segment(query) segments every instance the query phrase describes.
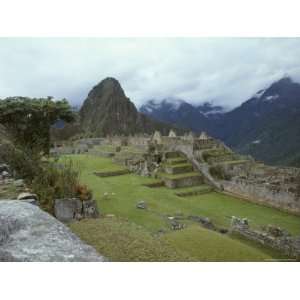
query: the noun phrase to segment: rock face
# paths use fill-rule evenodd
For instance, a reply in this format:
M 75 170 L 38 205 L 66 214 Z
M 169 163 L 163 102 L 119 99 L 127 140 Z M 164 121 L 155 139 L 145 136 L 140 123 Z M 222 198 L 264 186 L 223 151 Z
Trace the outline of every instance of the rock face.
M 125 94 L 119 82 L 113 78 L 106 78 L 93 88 L 89 93 L 80 110 L 81 125 L 84 131 L 93 133 L 98 136 L 113 135 L 128 135 L 138 133 L 152 133 L 156 130 L 160 130 L 167 135 L 171 127 L 165 124 L 153 120 L 143 114 L 138 112 L 135 106 Z
M 79 220 L 83 218 L 95 218 L 99 217 L 99 213 L 97 205 L 95 200 L 89 200 L 81 201 L 80 199 L 76 198 L 72 198 L 70 199 L 56 199 L 55 202 L 54 207 L 54 211 L 55 217 L 59 220 L 63 222 L 68 222 L 76 220 Z
M 38 261 L 48 262 L 57 261 L 105 261 L 105 258 L 97 253 L 95 249 L 84 243 L 63 224 L 50 215 L 40 209 L 36 206 L 16 200 L 4 200 L 0 202 L 0 261 L 27 261 L 31 262 Z

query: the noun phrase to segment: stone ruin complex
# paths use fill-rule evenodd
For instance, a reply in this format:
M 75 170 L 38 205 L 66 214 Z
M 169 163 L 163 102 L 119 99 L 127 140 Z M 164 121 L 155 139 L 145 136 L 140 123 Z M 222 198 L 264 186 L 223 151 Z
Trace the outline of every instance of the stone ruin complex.
M 230 177 L 230 180 L 222 181 L 222 183 L 224 190 L 234 194 L 245 196 L 249 200 L 298 214 L 300 213 L 300 197 L 299 193 L 300 185 L 300 169 L 289 167 L 281 167 L 269 166 L 259 163 L 248 163 L 248 164 L 232 166 L 226 170 Z
M 172 129 L 166 137 L 157 131 L 152 135 L 120 136 L 111 136 L 103 138 L 97 138 L 83 139 L 63 145 L 57 145 L 52 150 L 52 154 L 56 155 L 65 154 L 90 154 L 105 157 L 109 157 L 118 164 L 122 165 L 122 169 L 116 171 L 106 172 L 95 170 L 94 174 L 101 177 L 121 175 L 131 172 L 144 176 L 156 178 L 155 182 L 146 185 L 152 187 L 165 186 L 172 189 L 181 188 L 188 188 L 183 191 L 175 190 L 175 194 L 180 197 L 184 197 L 208 193 L 214 190 L 242 198 L 249 201 L 277 208 L 296 214 L 300 214 L 300 170 L 295 168 L 268 166 L 256 161 L 251 157 L 240 155 L 234 152 L 222 142 L 209 136 L 203 131 L 198 137 L 191 133 L 179 137 Z M 233 217 L 230 233 L 237 233 L 249 239 L 275 249 L 290 257 L 299 259 L 300 249 L 300 237 L 293 237 L 281 229 L 270 226 L 261 230 L 249 228 L 248 220 Z M 204 223 L 211 229 L 218 230 L 213 225 Z M 180 229 L 174 225 L 174 230 Z
M 300 176 L 299 169 L 293 168 L 271 167 L 254 161 L 252 157 L 236 154 L 222 142 L 209 136 L 203 131 L 198 137 L 191 133 L 178 137 L 173 129 L 167 136 L 162 136 L 158 130 L 152 135 L 116 136 L 110 136 L 103 138 L 95 138 L 83 139 L 61 145 L 56 145 L 51 151 L 52 155 L 69 154 L 91 154 L 106 157 L 111 157 L 115 162 L 124 166 L 131 171 L 143 176 L 151 176 L 158 179 L 160 173 L 177 174 L 191 172 L 197 172 L 198 175 L 177 179 L 166 177 L 162 179 L 167 187 L 173 188 L 181 186 L 192 186 L 197 182 L 204 182 L 214 189 L 230 193 L 245 199 L 294 213 L 300 214 L 300 203 L 299 194 L 300 184 L 299 180 Z M 163 162 L 168 160 L 175 164 L 167 170 L 163 166 Z M 211 170 L 217 169 L 222 178 L 218 178 Z

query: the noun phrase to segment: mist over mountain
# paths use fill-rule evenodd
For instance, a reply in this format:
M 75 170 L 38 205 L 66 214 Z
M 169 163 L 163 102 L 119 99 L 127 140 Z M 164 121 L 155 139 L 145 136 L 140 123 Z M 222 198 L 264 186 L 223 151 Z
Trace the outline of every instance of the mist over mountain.
M 196 132 L 200 132 L 204 129 L 210 128 L 211 124 L 211 120 L 218 119 L 224 112 L 224 108 L 220 106 L 215 106 L 211 103 L 206 102 L 200 105 L 195 106 L 181 99 L 171 98 L 167 98 L 160 101 L 158 100 L 148 100 L 145 104 L 141 106 L 140 111 L 158 120 L 178 125 L 178 126 L 191 129 L 191 130 Z
M 231 111 L 227 111 L 221 106 L 215 106 L 211 103 L 206 103 L 196 106 L 191 105 L 184 100 L 179 100 L 165 99 L 161 101 L 150 100 L 141 107 L 141 111 L 156 119 L 189 128 L 197 132 L 204 130 L 213 136 L 222 140 L 227 144 L 239 152 L 253 155 L 255 158 L 273 164 L 281 164 L 300 165 L 300 84 L 295 82 L 289 77 L 285 77 L 273 83 L 265 89 L 260 90 L 252 97 Z
M 254 96 L 235 109 L 225 114 L 223 118 L 215 124 L 213 133 L 219 138 L 223 140 L 229 145 L 243 153 L 248 153 L 259 159 L 271 163 L 300 165 L 300 84 L 295 82 L 290 77 L 285 77 L 280 80 L 270 85 L 267 89 L 258 91 Z

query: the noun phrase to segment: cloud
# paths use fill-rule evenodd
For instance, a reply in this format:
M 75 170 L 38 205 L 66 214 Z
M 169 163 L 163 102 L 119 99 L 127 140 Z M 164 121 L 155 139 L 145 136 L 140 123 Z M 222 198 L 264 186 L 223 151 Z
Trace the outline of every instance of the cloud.
M 81 104 L 91 88 L 106 77 L 114 77 L 119 80 L 127 95 L 136 105 L 140 105 L 145 101 L 153 98 L 160 99 L 168 97 L 182 98 L 191 103 L 201 103 L 205 101 L 212 101 L 217 104 L 233 107 L 238 105 L 269 84 L 287 74 L 295 80 L 300 82 L 300 38 L 294 38 L 127 38 L 0 38 L 0 98 L 19 95 L 32 97 L 53 96 L 57 98 L 66 98 L 74 104 Z

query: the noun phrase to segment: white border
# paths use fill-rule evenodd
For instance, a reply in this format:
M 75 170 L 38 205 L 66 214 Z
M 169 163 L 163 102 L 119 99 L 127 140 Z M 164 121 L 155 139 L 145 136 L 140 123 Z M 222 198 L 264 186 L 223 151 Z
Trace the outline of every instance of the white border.
M 119 36 L 157 36 L 161 37 L 188 36 L 215 36 L 260 37 L 299 36 L 299 0 L 280 1 L 276 0 L 205 0 L 105 0 L 50 0 L 1 0 L 0 23 L 0 36 L 103 36 L 108 37 Z
M 282 1 L 254 0 L 250 1 L 236 0 L 211 0 L 207 1 L 191 0 L 124 0 L 120 1 L 112 0 L 103 1 L 95 0 L 76 1 L 48 0 L 18 0 L 0 1 L 0 36 L 103 36 L 107 37 L 150 36 L 168 37 L 179 36 L 209 36 L 266 37 L 299 36 L 299 1 L 288 0 Z M 88 264 L 78 263 L 65 264 L 51 263 L 12 263 L 0 263 L 0 279 L 1 289 L 0 294 L 2 299 L 52 299 L 152 299 L 270 299 L 295 299 L 299 293 L 299 263 L 187 263 L 121 263 Z

